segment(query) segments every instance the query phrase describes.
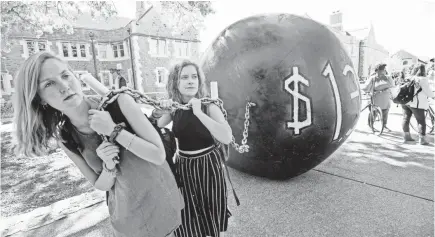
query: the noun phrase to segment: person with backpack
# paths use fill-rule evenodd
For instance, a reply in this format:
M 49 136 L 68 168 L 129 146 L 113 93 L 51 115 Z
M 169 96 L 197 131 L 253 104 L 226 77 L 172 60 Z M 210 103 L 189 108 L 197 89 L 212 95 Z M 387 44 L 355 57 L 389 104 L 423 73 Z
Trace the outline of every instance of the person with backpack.
M 404 134 L 404 142 L 412 141 L 416 141 L 410 136 L 410 120 L 412 115 L 414 115 L 418 124 L 419 143 L 422 145 L 426 145 L 430 144 L 426 140 L 426 126 L 425 111 L 429 108 L 429 104 L 428 97 L 433 98 L 435 96 L 429 85 L 428 80 L 426 77 L 425 66 L 421 64 L 413 68 L 413 70 L 411 79 L 412 85 L 414 88 L 413 92 L 414 94 L 412 100 L 406 104 L 402 104 L 403 114 L 402 127 Z
M 370 77 L 365 83 L 362 88 L 363 91 L 367 93 L 372 93 L 373 99 L 375 105 L 380 107 L 382 111 L 383 119 L 384 131 L 391 131 L 387 126 L 388 119 L 388 115 L 391 104 L 390 95 L 390 88 L 394 87 L 395 83 L 386 73 L 386 64 L 380 63 L 375 68 L 375 74 Z
M 184 206 L 184 202 L 172 172 L 165 159 L 165 148 L 158 133 L 130 95 L 122 94 L 106 107 L 107 111 L 96 110 L 102 98 L 84 95 L 79 78 L 74 74 L 68 64 L 54 54 L 44 51 L 30 56 L 20 68 L 16 77 L 15 98 L 15 117 L 17 145 L 16 152 L 25 156 L 44 155 L 51 139 L 57 140 L 60 147 L 78 168 L 83 175 L 96 189 L 109 192 L 108 205 L 111 226 L 113 227 L 113 237 L 141 237 L 148 236 L 163 237 L 172 236 L 181 223 L 181 211 Z M 101 135 L 108 137 L 108 141 L 104 141 Z
M 208 95 L 204 74 L 198 64 L 185 60 L 173 67 L 170 71 L 167 86 L 169 100 L 160 101 L 160 109 L 155 109 L 151 115 L 156 119 L 159 127 L 163 127 L 173 121 L 172 129 L 178 140 L 178 150 L 176 156 L 176 171 L 182 185 L 181 189 L 185 202 L 185 208 L 182 212 L 182 225 L 175 231 L 176 237 L 207 236 L 222 236 L 227 229 L 228 218 L 232 215 L 227 206 L 227 188 L 225 176 L 225 162 L 226 158 L 222 149 L 223 144 L 229 144 L 232 139 L 232 131 L 220 108 L 214 104 L 203 105 L 200 100 Z M 184 105 L 190 104 L 193 109 L 186 110 L 180 109 L 171 112 L 173 101 Z

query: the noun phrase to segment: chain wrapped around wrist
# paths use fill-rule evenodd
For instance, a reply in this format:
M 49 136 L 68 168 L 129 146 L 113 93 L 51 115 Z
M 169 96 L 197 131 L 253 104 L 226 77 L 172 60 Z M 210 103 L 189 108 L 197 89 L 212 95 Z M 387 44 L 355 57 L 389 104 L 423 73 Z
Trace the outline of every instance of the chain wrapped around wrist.
M 121 130 L 125 128 L 126 126 L 124 122 L 117 124 L 114 128 L 112 132 L 109 137 L 108 141 L 114 144 L 115 144 L 115 140 L 118 135 L 121 131 Z

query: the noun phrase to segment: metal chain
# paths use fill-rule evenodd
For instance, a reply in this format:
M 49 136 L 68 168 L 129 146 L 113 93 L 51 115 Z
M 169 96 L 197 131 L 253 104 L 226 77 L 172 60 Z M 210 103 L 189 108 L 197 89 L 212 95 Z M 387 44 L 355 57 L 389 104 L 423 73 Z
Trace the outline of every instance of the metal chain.
M 255 106 L 255 103 L 249 102 L 246 104 L 245 113 L 245 119 L 244 126 L 243 137 L 241 145 L 238 145 L 235 140 L 235 138 L 236 137 L 232 136 L 232 140 L 230 144 L 234 147 L 234 149 L 240 153 L 249 152 L 249 145 L 245 144 L 247 143 L 248 133 L 248 129 L 250 122 L 249 123 L 250 115 L 250 108 L 251 106 Z
M 150 105 L 158 109 L 164 109 L 160 107 L 159 100 L 155 100 L 140 92 L 126 87 L 122 87 L 124 88 L 109 91 L 103 98 L 98 107 L 99 110 L 104 110 L 106 107 L 117 99 L 121 93 L 127 94 L 133 97 L 137 103 L 146 104 Z M 233 135 L 230 143 L 234 148 L 234 149 L 240 153 L 249 152 L 249 145 L 247 145 L 248 131 L 250 115 L 250 107 L 256 104 L 248 101 L 246 105 L 245 118 L 243 136 L 242 140 L 241 145 L 237 144 Z M 218 106 L 221 110 L 226 120 L 227 120 L 227 113 L 223 106 L 223 101 L 220 99 L 213 99 L 206 97 L 199 100 L 204 104 L 210 104 L 212 103 Z M 172 112 L 178 109 L 187 110 L 191 109 L 191 105 L 189 104 L 184 105 L 177 102 L 173 102 L 171 108 Z

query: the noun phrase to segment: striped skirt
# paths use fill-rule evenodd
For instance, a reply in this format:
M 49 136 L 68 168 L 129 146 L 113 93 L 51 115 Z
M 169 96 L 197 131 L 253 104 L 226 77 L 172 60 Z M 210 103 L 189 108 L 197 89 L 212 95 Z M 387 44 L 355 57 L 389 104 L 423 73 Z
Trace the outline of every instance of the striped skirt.
M 176 158 L 176 169 L 182 184 L 181 190 L 185 203 L 185 208 L 181 211 L 182 220 L 182 224 L 175 232 L 176 237 L 194 237 L 219 236 L 219 233 L 227 231 L 228 219 L 231 215 L 227 207 L 227 190 L 223 165 L 224 158 L 222 152 L 217 145 L 205 151 L 194 155 L 178 152 Z

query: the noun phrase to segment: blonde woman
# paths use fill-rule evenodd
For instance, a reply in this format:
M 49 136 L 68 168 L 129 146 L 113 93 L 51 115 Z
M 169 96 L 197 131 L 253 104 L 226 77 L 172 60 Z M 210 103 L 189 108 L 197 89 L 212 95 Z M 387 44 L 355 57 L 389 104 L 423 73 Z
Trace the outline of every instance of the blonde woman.
M 161 107 L 169 109 L 174 101 L 183 104 L 192 104 L 192 110 L 177 110 L 172 114 L 167 110 L 154 110 L 153 115 L 159 127 L 164 127 L 172 121 L 173 125 L 172 129 L 178 141 L 178 150 L 176 158 L 176 170 L 181 180 L 181 189 L 185 202 L 185 208 L 182 212 L 182 224 L 176 232 L 176 236 L 183 237 L 189 237 L 222 236 L 227 229 L 228 219 L 231 215 L 227 207 L 227 194 L 223 163 L 225 158 L 223 152 L 215 142 L 215 138 L 219 143 L 230 144 L 232 131 L 219 107 L 213 104 L 202 106 L 200 99 L 207 96 L 204 74 L 197 64 L 186 60 L 174 66 L 168 78 L 167 89 L 170 100 L 161 102 Z
M 182 198 L 170 169 L 165 160 L 165 151 L 161 140 L 157 132 L 130 96 L 123 93 L 111 106 L 111 111 L 118 111 L 110 115 L 107 111 L 96 110 L 100 99 L 85 96 L 82 91 L 80 81 L 73 73 L 67 64 L 57 57 L 47 52 L 42 52 L 31 56 L 24 62 L 17 75 L 16 80 L 15 123 L 16 121 L 17 153 L 29 156 L 43 154 L 50 138 L 56 139 L 60 146 L 88 180 L 99 190 L 109 191 L 108 202 L 111 223 L 115 237 L 133 237 L 154 236 L 159 237 L 172 236 L 174 231 L 181 223 Z M 109 135 L 112 142 L 103 142 L 99 134 Z M 119 164 L 114 159 L 117 155 L 120 159 Z

